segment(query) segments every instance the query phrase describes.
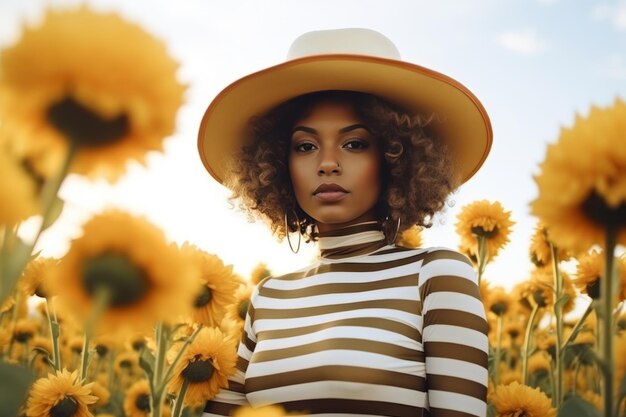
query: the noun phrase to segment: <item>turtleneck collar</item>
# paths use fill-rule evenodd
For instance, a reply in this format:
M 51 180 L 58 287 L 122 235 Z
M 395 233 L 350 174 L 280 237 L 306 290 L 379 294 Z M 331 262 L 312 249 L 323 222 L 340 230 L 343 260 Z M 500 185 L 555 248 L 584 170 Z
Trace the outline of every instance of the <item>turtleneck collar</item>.
M 325 232 L 318 233 L 318 243 L 320 251 L 320 257 L 328 259 L 338 259 L 352 257 L 362 255 L 373 252 L 387 245 L 386 238 L 381 226 L 378 221 L 371 221 L 348 226 L 343 228 Z

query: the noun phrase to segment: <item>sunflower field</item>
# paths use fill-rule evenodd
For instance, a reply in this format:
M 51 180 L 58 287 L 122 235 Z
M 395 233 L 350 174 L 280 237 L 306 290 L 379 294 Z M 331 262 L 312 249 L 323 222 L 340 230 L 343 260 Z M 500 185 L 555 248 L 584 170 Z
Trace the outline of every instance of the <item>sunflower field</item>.
M 237 369 L 237 347 L 253 286 L 271 273 L 263 263 L 248 277 L 240 277 L 217 257 L 189 243 L 173 244 L 156 225 L 119 210 L 108 210 L 89 219 L 62 259 L 44 257 L 34 250 L 42 233 L 55 222 L 64 206 L 57 194 L 68 173 L 115 182 L 121 177 L 129 160 L 143 162 L 148 151 L 162 151 L 164 138 L 172 134 L 186 87 L 176 80 L 177 63 L 170 58 L 162 41 L 113 13 L 97 13 L 83 6 L 72 10 L 48 12 L 42 24 L 24 30 L 18 42 L 0 52 L 0 370 L 0 416 L 55 417 L 161 417 L 200 416 L 204 403 L 218 392 Z M 626 133 L 626 102 L 617 99 L 611 107 L 592 109 L 587 117 L 578 117 L 571 127 L 562 129 L 558 142 L 550 145 L 535 181 L 540 193 L 531 206 L 538 223 L 527 254 L 535 266 L 532 276 L 509 291 L 483 280 L 484 271 L 507 243 L 514 223 L 501 203 L 481 200 L 463 207 L 456 224 L 462 251 L 475 265 L 489 326 L 489 358 L 488 415 L 505 417 L 626 416 L 626 258 L 623 254 L 626 243 L 626 146 L 614 146 Z M 238 410 L 236 417 L 284 416 L 278 407 Z M 38 230 L 29 241 L 18 235 L 20 224 L 34 217 L 40 219 Z M 420 247 L 420 230 L 411 228 L 400 237 L 400 245 Z M 122 40 L 115 48 L 107 48 L 112 32 Z M 151 64 L 129 66 L 128 62 Z

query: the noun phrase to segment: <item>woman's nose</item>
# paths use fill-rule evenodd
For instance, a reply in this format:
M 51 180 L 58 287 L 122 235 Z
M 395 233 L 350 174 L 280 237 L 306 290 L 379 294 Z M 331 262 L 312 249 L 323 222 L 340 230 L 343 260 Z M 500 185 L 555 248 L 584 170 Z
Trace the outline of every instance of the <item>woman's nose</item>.
M 318 175 L 322 175 L 341 174 L 341 167 L 338 159 L 333 155 L 324 155 L 321 160 L 318 169 Z

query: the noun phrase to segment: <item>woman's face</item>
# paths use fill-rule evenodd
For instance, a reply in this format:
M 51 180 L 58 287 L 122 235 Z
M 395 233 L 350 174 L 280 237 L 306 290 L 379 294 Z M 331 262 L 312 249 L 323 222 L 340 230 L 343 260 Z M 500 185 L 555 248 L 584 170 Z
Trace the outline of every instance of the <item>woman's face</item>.
M 375 207 L 381 191 L 381 160 L 378 142 L 363 121 L 357 117 L 351 105 L 344 102 L 332 101 L 321 101 L 313 105 L 307 115 L 297 120 L 293 127 L 289 157 L 289 170 L 296 199 L 302 210 L 315 220 L 320 232 L 332 230 L 365 221 L 376 220 Z

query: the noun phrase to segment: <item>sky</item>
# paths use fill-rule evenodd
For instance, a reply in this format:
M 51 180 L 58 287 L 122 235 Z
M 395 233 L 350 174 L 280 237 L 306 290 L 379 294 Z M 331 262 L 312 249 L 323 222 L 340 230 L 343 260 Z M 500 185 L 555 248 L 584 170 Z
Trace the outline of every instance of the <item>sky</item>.
M 554 0 L 254 0 L 134 0 L 47 0 L 0 0 L 0 49 L 17 41 L 24 24 L 35 24 L 47 9 L 86 4 L 97 10 L 115 11 L 163 40 L 172 56 L 180 63 L 179 80 L 188 85 L 184 106 L 179 110 L 176 133 L 166 140 L 164 153 L 151 154 L 145 167 L 132 163 L 123 179 L 114 185 L 70 175 L 60 191 L 66 204 L 59 221 L 42 236 L 39 247 L 45 256 L 63 256 L 72 238 L 79 236 L 82 222 L 105 208 L 117 207 L 145 217 L 164 230 L 169 239 L 180 243 L 188 241 L 232 264 L 236 272 L 246 277 L 258 262 L 265 262 L 276 275 L 305 266 L 316 256 L 314 245 L 303 246 L 297 255 L 292 254 L 286 241 L 279 243 L 262 222 L 251 223 L 245 214 L 229 207 L 227 190 L 212 179 L 201 164 L 197 151 L 197 131 L 202 115 L 213 97 L 223 88 L 244 75 L 284 61 L 291 42 L 303 32 L 355 26 L 374 29 L 388 36 L 397 46 L 403 59 L 436 70 L 457 79 L 479 97 L 490 116 L 494 133 L 493 148 L 482 169 L 453 195 L 445 212 L 437 216 L 433 227 L 423 232 L 425 245 L 458 248 L 459 240 L 454 230 L 459 209 L 476 200 L 500 201 L 516 223 L 507 246 L 488 267 L 484 277 L 494 284 L 508 287 L 529 276 L 531 269 L 527 251 L 536 221 L 528 206 L 538 193 L 533 178 L 545 156 L 547 144 L 557 141 L 561 127 L 570 126 L 576 114 L 586 116 L 591 106 L 608 106 L 618 97 L 626 100 L 626 1 Z

